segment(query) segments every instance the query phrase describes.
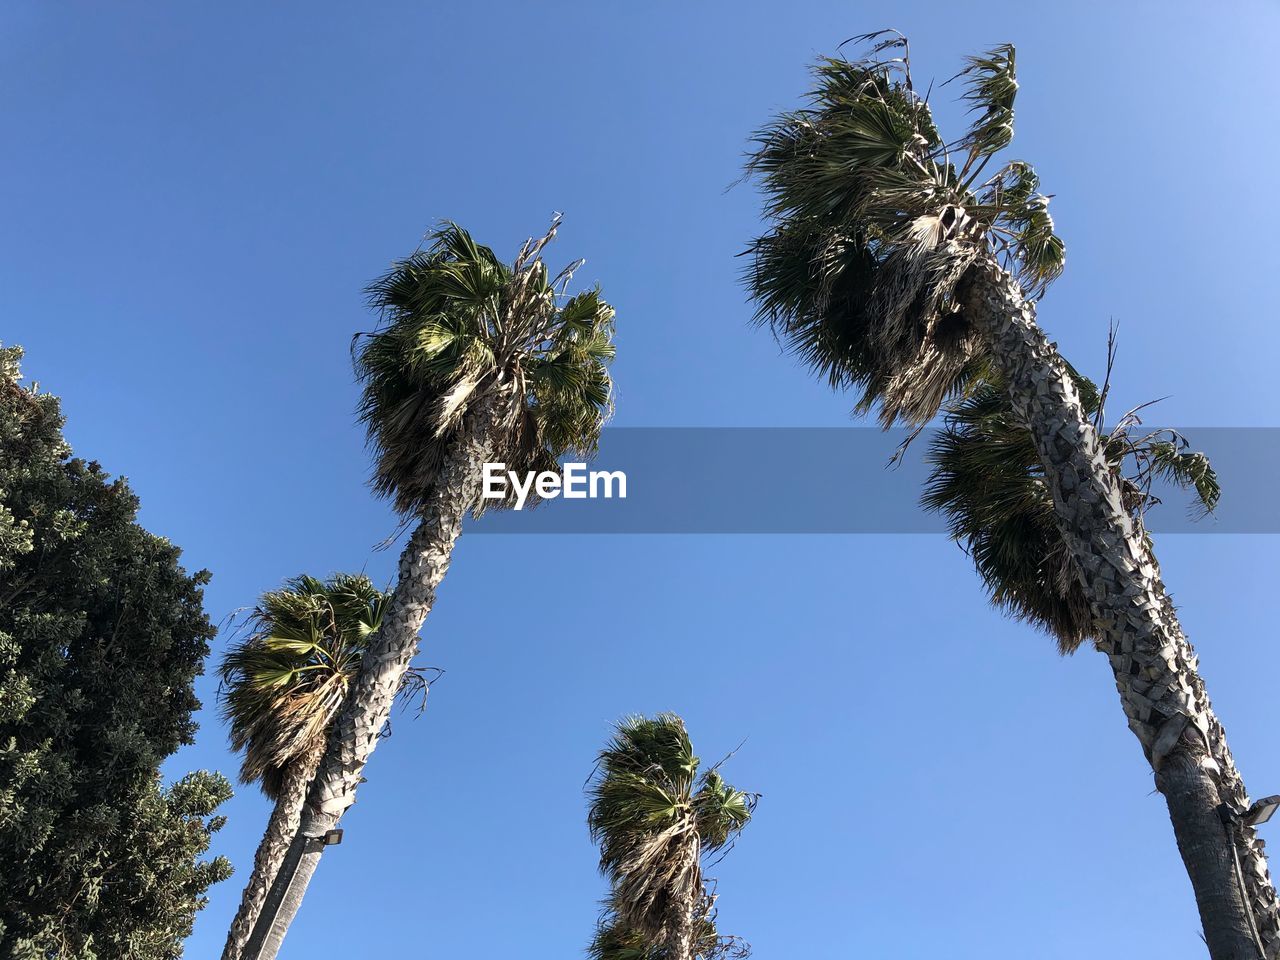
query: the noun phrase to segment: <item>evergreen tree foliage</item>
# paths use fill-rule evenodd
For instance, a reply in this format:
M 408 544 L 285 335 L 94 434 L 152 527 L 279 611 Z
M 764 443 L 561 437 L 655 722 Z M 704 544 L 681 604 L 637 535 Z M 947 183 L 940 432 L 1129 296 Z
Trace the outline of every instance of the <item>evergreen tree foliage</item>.
M 208 888 L 231 873 L 225 858 L 201 859 L 223 821 L 214 811 L 231 795 L 228 781 L 217 773 L 195 772 L 164 788 L 159 765 L 195 734 L 193 681 L 200 673 L 214 631 L 202 608 L 202 589 L 208 573 L 188 574 L 179 564 L 180 550 L 136 524 L 138 501 L 122 478 L 111 479 L 97 463 L 74 458 L 63 436 L 58 398 L 19 384 L 21 350 L 0 348 L 0 957 L 156 960 L 178 957 Z

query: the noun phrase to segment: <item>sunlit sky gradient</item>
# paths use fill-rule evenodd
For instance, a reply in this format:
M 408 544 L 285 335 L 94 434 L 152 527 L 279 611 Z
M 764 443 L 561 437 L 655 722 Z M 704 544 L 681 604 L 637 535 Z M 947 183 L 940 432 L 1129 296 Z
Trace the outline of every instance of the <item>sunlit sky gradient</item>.
M 385 583 L 397 552 L 374 548 L 395 529 L 389 509 L 369 496 L 348 351 L 353 332 L 371 327 L 360 289 L 440 218 L 454 218 L 505 254 L 564 211 L 553 260 L 588 257 L 581 279 L 600 283 L 618 310 L 619 425 L 843 425 L 852 400 L 832 395 L 749 324 L 735 256 L 759 229 L 757 194 L 737 181 L 749 134 L 805 91 L 807 63 L 851 35 L 891 25 L 910 33 L 918 77 L 950 77 L 965 55 L 1006 40 L 1017 44 L 1022 85 L 1013 153 L 1036 164 L 1068 248 L 1068 270 L 1043 303 L 1041 319 L 1076 365 L 1100 373 L 1109 318 L 1122 324 L 1114 410 L 1166 394 L 1161 419 L 1193 425 L 1277 425 L 1274 192 L 1277 5 L 1253 1 L 1211 14 L 1201 4 L 772 3 L 624 4 L 18 3 L 0 9 L 5 156 L 0 339 L 27 347 L 26 372 L 63 398 L 76 451 L 131 479 L 147 526 L 182 545 L 189 567 L 213 570 L 207 609 L 217 621 L 293 573 L 361 569 Z M 576 957 L 590 936 L 602 888 L 585 828 L 582 786 L 611 721 L 625 712 L 680 711 L 704 757 L 715 760 L 747 738 L 726 771 L 738 786 L 764 793 L 755 823 L 718 867 L 722 928 L 751 940 L 758 959 L 1202 956 L 1197 917 L 1164 810 L 1098 654 L 1060 660 L 1049 640 L 990 611 L 962 552 L 940 536 L 467 536 L 426 628 L 422 663 L 446 669 L 423 718 L 398 717 L 284 947 L 284 957 Z M 1157 547 L 1241 768 L 1255 795 L 1278 792 L 1274 537 L 1166 536 Z M 268 812 L 255 788 L 240 789 L 216 847 L 241 869 L 201 914 L 187 956 L 216 957 Z M 167 770 L 234 769 L 208 676 L 198 743 L 173 758 Z M 947 87 L 934 95 L 945 122 L 962 116 Z

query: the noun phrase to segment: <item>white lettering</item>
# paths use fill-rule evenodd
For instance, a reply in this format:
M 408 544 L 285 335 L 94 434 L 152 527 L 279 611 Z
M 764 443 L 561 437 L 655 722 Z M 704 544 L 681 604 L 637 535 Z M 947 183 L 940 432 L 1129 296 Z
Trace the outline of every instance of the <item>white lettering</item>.
M 582 463 L 565 463 L 563 473 L 563 496 L 567 499 L 583 499 L 588 497 L 588 492 L 586 472 L 586 465 Z
M 507 495 L 505 472 L 505 463 L 484 463 L 483 468 L 483 499 L 505 499 Z
M 626 474 L 622 471 L 592 471 L 590 475 L 591 497 L 596 498 L 600 496 L 597 486 L 597 481 L 603 481 L 604 491 L 604 498 L 613 498 L 614 480 L 618 485 L 618 496 L 621 500 L 626 498 Z
M 526 471 L 522 477 L 519 472 L 507 469 L 507 464 L 500 462 L 483 463 L 482 474 L 483 479 L 482 498 L 489 500 L 508 500 L 514 491 L 514 509 L 518 511 L 523 509 L 532 493 L 540 499 L 554 499 L 561 496 L 567 499 L 604 498 L 627 498 L 626 474 L 622 471 L 587 471 L 585 463 L 566 463 L 560 473 L 553 471 Z
M 545 471 L 538 475 L 536 488 L 539 498 L 552 499 L 559 496 L 561 485 L 561 478 L 559 474 L 549 471 Z
M 516 471 L 508 471 L 511 483 L 516 493 L 516 501 L 515 508 L 517 511 L 522 510 L 531 489 L 535 481 L 535 474 L 531 471 L 527 472 L 525 479 L 525 483 L 522 485 Z

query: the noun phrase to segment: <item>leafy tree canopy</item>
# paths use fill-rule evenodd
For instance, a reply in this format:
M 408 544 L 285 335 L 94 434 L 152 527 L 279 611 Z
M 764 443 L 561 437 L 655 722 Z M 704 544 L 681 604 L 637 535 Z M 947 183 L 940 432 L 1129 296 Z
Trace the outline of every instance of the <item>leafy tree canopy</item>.
M 194 735 L 195 682 L 214 631 L 201 606 L 207 573 L 188 574 L 179 564 L 179 549 L 135 523 L 138 501 L 122 478 L 111 479 L 98 464 L 73 457 L 63 435 L 58 399 L 19 383 L 20 349 L 0 349 L 0 892 L 0 954 L 10 958 L 175 958 L 210 885 L 231 874 L 225 858 L 200 859 L 223 820 L 214 813 L 231 793 L 221 775 L 197 771 L 165 789 L 160 782 L 159 764 Z

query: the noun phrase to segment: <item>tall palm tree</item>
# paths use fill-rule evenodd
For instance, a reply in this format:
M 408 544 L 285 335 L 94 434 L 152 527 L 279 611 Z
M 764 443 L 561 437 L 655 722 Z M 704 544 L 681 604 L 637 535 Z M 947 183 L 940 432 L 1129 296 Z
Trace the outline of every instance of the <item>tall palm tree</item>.
M 1261 851 L 1236 816 L 1238 776 L 1142 529 L 1126 506 L 1124 490 L 1066 364 L 1036 323 L 1035 303 L 1064 265 L 1064 250 L 1030 164 L 996 159 L 1012 139 L 1016 81 L 1014 48 L 1008 44 L 970 61 L 961 75 L 974 122 L 957 140 L 943 138 L 911 76 L 907 41 L 895 33 L 859 38 L 872 45 L 866 59 L 821 59 L 809 106 L 782 116 L 759 134 L 749 168 L 763 187 L 770 230 L 753 244 L 748 283 L 759 306 L 759 318 L 834 386 L 859 391 L 859 410 L 878 409 L 881 424 L 923 425 L 946 403 L 985 378 L 1003 388 L 1012 416 L 1027 429 L 1096 645 L 1109 659 L 1128 723 L 1152 768 L 1195 893 L 1207 943 L 1215 960 L 1249 957 L 1280 949 L 1274 895 Z
M 714 921 L 714 900 L 703 881 L 703 858 L 724 848 L 746 824 L 753 812 L 754 798 L 727 785 L 714 767 L 699 776 L 699 763 L 681 717 L 666 712 L 653 718 L 631 717 L 622 721 L 598 758 L 596 775 L 590 789 L 589 828 L 601 851 L 600 865 L 611 885 L 603 921 L 589 951 L 594 960 L 707 960 L 732 954 L 733 942 L 718 937 Z
M 290 579 L 279 589 L 265 593 L 251 613 L 244 633 L 226 654 L 220 667 L 222 716 L 229 724 L 232 749 L 243 754 L 240 778 L 246 784 L 257 783 L 274 805 L 224 949 L 223 960 L 238 960 L 299 823 L 305 798 L 325 745 L 332 720 L 345 699 L 366 642 L 378 628 L 387 597 L 364 576 L 340 574 L 323 581 L 305 575 Z
M 1050 633 L 1065 656 L 1097 636 L 1081 581 L 1056 522 L 1054 505 L 1029 432 L 1014 416 L 1005 391 L 989 381 L 949 407 L 945 428 L 935 436 L 928 457 L 933 466 L 924 500 L 925 508 L 947 514 L 953 538 L 964 545 L 996 606 Z M 1100 439 L 1136 528 L 1143 530 L 1146 509 L 1158 501 L 1149 490 L 1153 480 L 1192 490 L 1201 510 L 1212 511 L 1221 497 L 1217 477 L 1205 455 L 1189 450 L 1183 437 L 1171 431 L 1143 432 L 1134 416 L 1126 415 L 1111 433 Z M 1230 829 L 1235 845 L 1233 856 L 1265 955 L 1272 958 L 1280 942 L 1280 916 L 1262 845 L 1252 829 L 1237 822 Z M 1250 801 L 1226 742 L 1225 731 L 1211 711 L 1207 737 L 1213 761 L 1221 772 L 1218 790 L 1229 810 L 1247 810 Z M 1097 425 L 1104 423 L 1102 396 L 1090 380 L 1072 371 L 1085 410 Z M 1208 702 L 1199 672 L 1188 678 L 1197 699 Z M 1179 629 L 1178 643 L 1185 658 L 1195 654 Z M 1150 564 L 1160 573 L 1149 536 L 1144 534 Z
M 567 290 L 578 261 L 552 277 L 540 256 L 558 228 L 558 216 L 545 236 L 525 243 L 510 266 L 456 225 L 448 224 L 431 236 L 429 246 L 397 264 L 369 288 L 370 301 L 383 320 L 377 330 L 358 339 L 357 371 L 364 388 L 361 412 L 375 460 L 373 483 L 378 492 L 391 498 L 406 524 L 417 524 L 400 557 L 397 582 L 378 631 L 371 639 L 346 707 L 339 713 L 292 845 L 245 953 L 251 959 L 274 957 L 317 866 L 325 842 L 350 804 L 390 711 L 395 693 L 418 647 L 418 632 L 432 607 L 466 515 L 481 513 L 480 480 L 484 462 L 502 461 L 516 471 L 552 469 L 565 454 L 591 455 L 612 405 L 608 365 L 613 356 L 614 312 L 595 288 L 569 297 Z

